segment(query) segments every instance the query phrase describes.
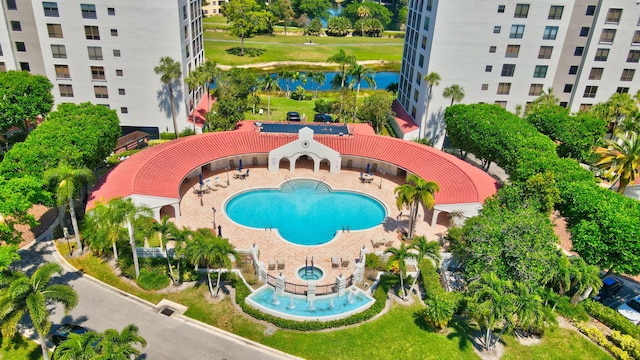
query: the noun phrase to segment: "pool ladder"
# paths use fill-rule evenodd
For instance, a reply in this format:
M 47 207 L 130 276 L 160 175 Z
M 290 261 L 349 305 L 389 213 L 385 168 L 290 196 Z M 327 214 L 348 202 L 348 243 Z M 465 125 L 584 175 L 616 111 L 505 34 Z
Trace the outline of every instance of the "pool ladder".
M 307 279 L 311 279 L 313 276 L 314 260 L 312 255 L 310 261 L 310 262 L 308 257 L 305 257 L 305 276 Z M 309 267 L 309 262 L 311 265 Z

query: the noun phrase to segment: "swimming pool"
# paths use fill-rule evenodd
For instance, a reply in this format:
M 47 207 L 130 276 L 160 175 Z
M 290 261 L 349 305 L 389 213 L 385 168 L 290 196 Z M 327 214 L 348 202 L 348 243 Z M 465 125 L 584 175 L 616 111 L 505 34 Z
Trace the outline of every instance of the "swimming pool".
M 326 243 L 333 239 L 338 231 L 348 231 L 369 229 L 380 224 L 386 216 L 386 209 L 380 202 L 369 196 L 355 192 L 343 191 L 334 191 L 326 183 L 311 179 L 295 179 L 283 183 L 279 189 L 261 189 L 251 190 L 237 194 L 226 202 L 225 209 L 227 216 L 236 223 L 246 226 L 259 229 L 275 229 L 286 240 L 292 243 L 302 245 L 318 245 Z

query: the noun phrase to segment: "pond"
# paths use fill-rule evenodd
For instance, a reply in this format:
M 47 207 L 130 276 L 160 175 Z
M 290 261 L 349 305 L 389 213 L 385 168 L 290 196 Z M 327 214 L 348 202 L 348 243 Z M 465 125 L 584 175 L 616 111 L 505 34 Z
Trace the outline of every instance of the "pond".
M 390 83 L 399 83 L 399 72 L 377 72 L 373 77 L 376 83 L 376 88 L 384 90 Z M 331 90 L 331 82 L 339 72 L 325 72 L 326 81 L 318 89 L 321 91 Z M 294 81 L 290 86 L 291 91 L 295 90 L 297 86 L 301 86 L 309 91 L 315 91 L 317 84 L 309 81 L 305 84 L 300 81 Z M 361 89 L 368 89 L 369 87 L 365 81 L 361 81 Z M 286 86 L 284 80 L 280 79 L 279 82 L 280 87 L 284 90 Z M 344 83 L 349 84 L 350 79 Z M 301 72 L 301 74 L 306 74 L 305 72 Z M 275 74 L 271 74 L 271 76 L 275 76 Z

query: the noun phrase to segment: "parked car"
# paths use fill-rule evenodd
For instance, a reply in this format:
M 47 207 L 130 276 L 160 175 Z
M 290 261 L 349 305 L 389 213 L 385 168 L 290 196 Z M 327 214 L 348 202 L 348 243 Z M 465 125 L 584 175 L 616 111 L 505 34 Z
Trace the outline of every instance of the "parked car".
M 595 300 L 600 301 L 604 300 L 617 294 L 624 286 L 624 284 L 622 280 L 614 276 L 610 276 L 603 279 L 603 285 L 599 292 L 595 298 Z
M 286 116 L 286 120 L 288 121 L 295 122 L 300 122 L 301 120 L 301 118 L 298 112 L 288 112 Z
M 56 329 L 51 336 L 51 340 L 56 347 L 61 343 L 67 340 L 70 334 L 78 334 L 80 335 L 91 331 L 79 325 L 66 323 Z
M 334 121 L 332 117 L 328 114 L 315 114 L 314 117 L 314 122 L 332 122 Z
M 640 324 L 640 295 L 635 297 L 620 305 L 617 310 L 622 315 L 628 319 L 636 325 Z

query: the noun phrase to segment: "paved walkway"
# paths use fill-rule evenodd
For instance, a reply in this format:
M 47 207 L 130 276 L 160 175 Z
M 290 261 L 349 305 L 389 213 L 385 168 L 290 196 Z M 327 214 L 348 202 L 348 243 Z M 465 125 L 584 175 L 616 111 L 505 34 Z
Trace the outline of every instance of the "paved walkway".
M 31 274 L 36 267 L 46 262 L 58 262 L 64 265 L 65 270 L 62 276 L 53 278 L 58 282 L 72 286 L 79 293 L 79 302 L 69 315 L 65 315 L 61 306 L 53 306 L 50 318 L 55 327 L 63 322 L 72 322 L 100 332 L 110 328 L 121 330 L 127 325 L 133 323 L 139 327 L 139 334 L 146 339 L 147 345 L 142 351 L 144 359 L 200 359 L 204 360 L 217 359 L 298 359 L 295 357 L 194 320 L 179 316 L 167 317 L 152 310 L 154 305 L 113 288 L 73 269 L 59 256 L 51 241 L 36 244 L 20 251 L 22 259 L 18 264 L 26 273 Z
M 250 167 L 250 176 L 243 180 L 230 178 L 230 186 L 202 195 L 202 206 L 199 197 L 190 190 L 199 182 L 197 178 L 184 182 L 182 187 L 181 216 L 180 224 L 192 229 L 212 227 L 213 216 L 212 207 L 216 207 L 216 226 L 221 224 L 223 237 L 228 238 L 237 249 L 250 249 L 253 244 L 257 244 L 260 252 L 260 260 L 267 264 L 272 260 L 285 260 L 285 268 L 283 272 L 289 282 L 304 284 L 303 280 L 298 277 L 297 272 L 305 263 L 305 258 L 314 256 L 315 266 L 323 269 L 325 276 L 318 281 L 319 285 L 335 283 L 335 277 L 341 273 L 348 277 L 354 272 L 355 259 L 359 257 L 360 249 L 364 246 L 370 251 L 383 253 L 387 246 L 374 249 L 373 244 L 379 241 L 394 247 L 400 246 L 398 229 L 406 229 L 408 225 L 408 209 L 403 211 L 404 216 L 398 218 L 399 212 L 395 203 L 394 187 L 404 183 L 404 178 L 394 176 L 384 175 L 381 183 L 379 173 L 375 173 L 374 182 L 364 185 L 359 179 L 361 170 L 342 169 L 340 174 L 330 174 L 326 169 L 317 174 L 313 173 L 311 161 L 298 160 L 295 173 L 291 173 L 288 169 L 281 169 L 277 172 L 270 172 L 264 167 Z M 229 198 L 240 191 L 253 188 L 267 187 L 276 188 L 287 179 L 304 178 L 322 179 L 334 189 L 346 189 L 366 193 L 378 199 L 386 206 L 388 213 L 382 224 L 368 230 L 344 232 L 338 231 L 338 236 L 328 243 L 316 246 L 303 246 L 293 244 L 283 239 L 275 230 L 250 228 L 234 223 L 225 215 L 224 204 Z M 446 226 L 438 225 L 433 229 L 423 220 L 424 214 L 420 211 L 416 231 L 416 235 L 424 235 L 431 240 L 437 240 L 446 230 Z M 349 266 L 332 269 L 331 260 L 334 256 L 349 260 Z M 225 172 L 219 173 L 205 172 L 203 176 L 205 182 L 217 175 L 225 184 L 227 177 Z M 275 275 L 281 270 L 272 270 L 270 274 Z M 309 232 L 313 232 L 314 228 L 309 228 Z

